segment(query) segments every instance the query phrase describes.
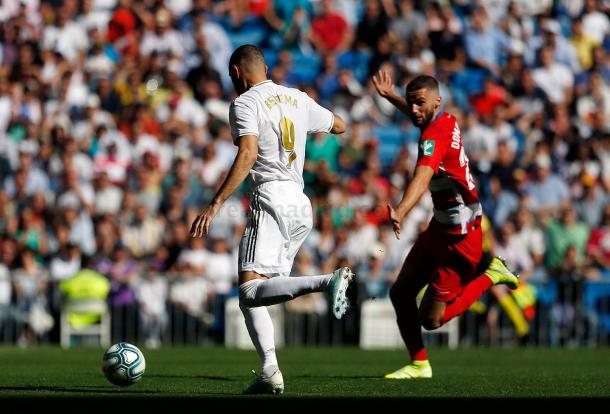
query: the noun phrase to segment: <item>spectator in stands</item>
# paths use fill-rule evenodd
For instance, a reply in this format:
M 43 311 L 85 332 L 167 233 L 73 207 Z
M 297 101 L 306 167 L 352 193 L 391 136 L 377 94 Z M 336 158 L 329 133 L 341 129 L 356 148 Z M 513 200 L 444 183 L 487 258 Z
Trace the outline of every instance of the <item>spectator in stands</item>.
M 200 182 L 192 168 L 192 164 L 189 158 L 178 157 L 174 162 L 172 172 L 164 177 L 161 184 L 162 192 L 166 195 L 168 191 L 172 186 L 177 185 L 183 192 L 183 204 L 185 208 L 193 207 L 199 205 L 202 201 L 203 194 L 201 193 L 204 191 L 201 187 Z
M 468 155 L 473 173 L 484 175 L 490 172 L 491 166 L 497 155 L 497 137 L 488 125 L 481 122 L 475 112 L 469 112 L 465 118 L 464 129 L 462 137 L 465 150 Z
M 495 254 L 505 258 L 508 266 L 520 275 L 521 283 L 525 283 L 531 275 L 533 268 L 533 263 L 527 247 L 520 243 L 520 239 L 515 236 L 515 226 L 511 220 L 502 223 L 499 227 L 499 232 L 495 248 Z
M 274 28 L 279 32 L 279 33 L 286 48 L 300 51 L 302 53 L 311 53 L 312 49 L 310 44 L 311 30 L 311 20 L 305 8 L 303 8 L 298 3 L 296 8 L 295 8 L 291 19 L 282 21 L 280 26 Z
M 145 20 L 146 24 L 144 33 L 139 48 L 140 54 L 144 56 L 149 56 L 154 52 L 166 56 L 181 57 L 185 54 L 183 44 L 180 39 L 179 33 L 172 28 L 172 16 L 170 11 L 164 8 L 159 8 L 155 14 L 154 23 L 149 20 Z
M 355 45 L 357 49 L 372 50 L 376 49 L 381 39 L 386 36 L 388 32 L 389 20 L 387 14 L 383 8 L 380 0 L 367 0 L 366 3 L 364 13 L 356 29 L 356 43 Z
M 590 36 L 593 40 L 599 44 L 601 44 L 607 35 L 610 34 L 610 20 L 607 15 L 600 10 L 600 5 L 598 0 L 585 0 L 585 11 L 582 17 L 582 22 L 585 33 Z
M 539 51 L 539 66 L 533 71 L 533 79 L 536 85 L 543 90 L 550 101 L 555 104 L 566 104 L 572 101 L 574 81 L 574 76 L 569 67 L 561 63 L 555 61 L 553 56 L 554 52 L 550 45 L 545 45 Z
M 596 274 L 600 274 L 604 277 L 610 277 L 610 204 L 606 204 L 603 209 L 602 214 L 602 219 L 600 225 L 592 227 L 591 233 L 587 242 L 586 250 L 586 254 L 594 271 L 591 273 Z
M 592 229 L 600 225 L 603 215 L 603 211 L 609 200 L 607 195 L 604 192 L 600 186 L 599 180 L 593 173 L 583 170 L 580 175 L 581 176 L 582 190 L 582 195 L 575 200 L 574 207 L 577 213 L 578 218 L 585 222 Z
M 237 270 L 230 254 L 227 242 L 223 239 L 210 239 L 210 249 L 206 251 L 206 279 L 211 282 L 211 287 L 217 298 L 221 296 L 226 298 L 230 293 L 236 282 Z
M 578 248 L 570 243 L 565 250 L 565 256 L 561 258 L 560 265 L 550 271 L 555 282 L 556 280 L 558 296 L 556 301 L 551 308 L 551 318 L 550 341 L 553 346 L 563 345 L 577 345 L 576 340 L 582 336 L 582 332 L 586 327 L 583 306 L 584 282 L 586 278 L 583 267 L 583 263 L 579 256 Z
M 114 248 L 112 260 L 106 260 L 97 264 L 96 270 L 108 277 L 110 281 L 110 290 L 108 294 L 108 302 L 113 314 L 118 316 L 112 320 L 112 332 L 119 332 L 121 337 L 128 338 L 134 338 L 135 332 L 128 332 L 124 322 L 127 320 L 133 320 L 135 315 L 137 302 L 135 290 L 135 282 L 140 274 L 142 265 L 134 259 L 127 246 L 119 242 Z
M 551 159 L 549 155 L 542 153 L 535 158 L 535 167 L 534 176 L 528 184 L 526 188 L 530 201 L 529 207 L 535 211 L 544 211 L 555 212 L 559 208 L 561 204 L 568 202 L 569 198 L 569 190 L 564 179 L 560 176 L 551 172 Z
M 106 170 L 99 170 L 95 172 L 94 180 L 95 200 L 94 198 L 95 211 L 97 215 L 110 214 L 117 214 L 120 208 L 123 195 L 122 189 L 112 183 Z
M 140 258 L 153 253 L 161 244 L 164 226 L 160 218 L 151 216 L 147 208 L 144 204 L 137 204 L 135 210 L 135 214 L 133 222 L 123 229 L 121 237 L 121 241 L 129 250 L 133 257 Z
M 29 196 L 36 192 L 42 192 L 47 194 L 49 189 L 49 180 L 48 175 L 35 165 L 33 160 L 38 152 L 38 146 L 35 140 L 24 140 L 18 145 L 19 161 L 18 170 L 23 176 L 23 184 L 18 183 L 12 177 L 8 177 L 4 183 L 4 187 L 8 194 L 12 197 L 16 196 L 22 184 L 24 193 Z
M 572 21 L 572 33 L 570 38 L 570 42 L 576 51 L 579 63 L 583 70 L 590 70 L 593 64 L 593 49 L 600 44 L 595 39 L 584 31 L 583 24 L 583 19 L 579 16 Z
M 499 227 L 505 224 L 512 214 L 516 212 L 519 206 L 519 200 L 516 194 L 504 188 L 499 179 L 496 175 L 492 175 L 489 180 L 489 194 L 481 200 L 487 215 L 489 216 L 494 227 Z
M 391 283 L 387 270 L 384 266 L 385 252 L 385 246 L 380 243 L 374 243 L 368 247 L 368 253 L 367 260 L 363 262 L 359 269 L 358 275 L 362 286 L 362 293 L 366 299 L 378 299 L 387 298 L 389 294 L 389 287 Z
M 321 0 L 321 12 L 313 18 L 310 40 L 318 53 L 323 54 L 330 52 L 342 52 L 349 48 L 353 40 L 353 30 L 342 15 L 335 11 L 332 0 Z
M 177 311 L 181 311 L 185 319 L 184 324 L 192 330 L 199 332 L 199 327 L 203 326 L 207 327 L 214 322 L 214 315 L 209 312 L 209 307 L 212 297 L 212 290 L 210 284 L 203 276 L 194 274 L 190 272 L 185 272 L 181 274 L 180 278 L 171 285 L 169 297 L 171 303 Z
M 178 257 L 177 261 L 178 269 L 183 272 L 196 274 L 199 275 L 203 275 L 207 273 L 208 269 L 208 250 L 206 249 L 207 241 L 201 240 L 197 241 L 189 238 L 189 248 L 182 251 Z M 214 270 L 210 269 L 211 273 Z
M 351 263 L 356 267 L 367 261 L 369 254 L 371 245 L 377 240 L 378 234 L 378 229 L 373 225 L 366 222 L 366 217 L 364 209 L 359 208 L 354 211 L 354 215 L 350 227 L 350 235 L 347 244 L 347 254 Z
M 70 166 L 65 167 L 62 176 L 62 184 L 58 194 L 57 203 L 59 205 L 73 205 L 91 215 L 95 214 L 95 194 L 92 186 L 87 182 L 81 182 L 81 178 L 76 170 Z
M 138 303 L 140 320 L 144 334 L 144 343 L 146 347 L 153 348 L 157 348 L 161 346 L 163 337 L 168 324 L 168 315 L 166 305 L 169 292 L 169 287 L 167 279 L 160 275 L 153 269 L 148 269 L 143 275 L 136 285 L 135 289 Z
M 515 231 L 513 238 L 516 244 L 523 246 L 531 256 L 533 265 L 532 274 L 532 281 L 537 282 L 546 282 L 548 274 L 544 268 L 544 258 L 546 251 L 545 236 L 543 231 L 534 221 L 534 217 L 531 211 L 521 204 L 514 217 Z
M 58 250 L 54 253 L 49 265 L 50 275 L 52 281 L 59 282 L 71 277 L 81 269 L 81 259 L 82 257 L 80 249 L 69 241 L 69 231 L 68 227 L 64 225 L 60 225 L 57 229 L 57 238 Z
M 564 257 L 566 256 L 568 248 L 573 248 L 575 256 L 575 263 L 580 266 L 584 263 L 584 256 L 588 239 L 589 241 L 590 230 L 586 224 L 577 220 L 576 214 L 574 209 L 569 203 L 561 206 L 559 213 L 560 220 L 552 219 L 546 227 L 546 235 L 548 244 L 546 261 L 547 265 L 551 271 L 560 266 Z
M 500 75 L 500 59 L 505 54 L 509 47 L 508 39 L 506 35 L 495 27 L 490 24 L 487 12 L 483 6 L 478 6 L 473 10 L 470 21 L 470 26 L 465 33 L 465 45 L 468 58 L 473 66 L 487 71 L 496 77 Z
M 597 72 L 591 72 L 589 76 L 588 89 L 585 93 L 576 99 L 576 110 L 582 136 L 588 138 L 593 135 L 595 126 L 596 116 L 603 115 L 604 119 L 610 119 L 610 89 L 603 81 L 601 73 Z
M 399 0 L 398 15 L 392 18 L 389 25 L 389 31 L 395 43 L 404 45 L 413 37 L 423 38 L 427 37 L 426 18 L 422 12 L 414 8 L 414 0 Z
M 20 246 L 29 248 L 36 252 L 39 255 L 47 255 L 49 247 L 46 231 L 46 224 L 41 217 L 36 217 L 30 207 L 24 207 L 21 211 L 17 229 L 15 229 L 14 236 Z
M 26 247 L 21 250 L 20 256 L 21 266 L 14 271 L 12 276 L 13 288 L 15 295 L 15 304 L 19 313 L 19 333 L 18 344 L 23 347 L 38 341 L 42 335 L 48 331 L 52 326 L 53 322 L 52 318 L 48 313 L 48 305 L 46 296 L 48 284 L 48 273 L 41 265 L 36 262 L 36 253 L 31 249 Z
M 61 281 L 59 288 L 63 299 L 63 303 L 65 304 L 72 300 L 93 300 L 91 299 L 106 301 L 110 290 L 110 282 L 105 276 L 91 269 L 87 257 L 83 262 L 83 268 L 72 277 Z M 67 313 L 68 323 L 75 328 L 80 328 L 98 322 L 101 316 L 100 312 L 83 312 L 71 311 Z M 116 315 L 117 319 L 120 315 Z

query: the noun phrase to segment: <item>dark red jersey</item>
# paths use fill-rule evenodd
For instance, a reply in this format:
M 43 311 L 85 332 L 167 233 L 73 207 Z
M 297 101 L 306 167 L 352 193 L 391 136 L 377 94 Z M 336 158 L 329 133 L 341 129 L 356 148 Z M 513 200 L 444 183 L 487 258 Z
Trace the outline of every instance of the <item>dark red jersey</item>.
M 419 140 L 419 146 L 417 166 L 429 166 L 433 169 L 435 174 L 431 180 L 429 187 L 432 195 L 434 210 L 434 218 L 446 232 L 456 234 L 465 234 L 479 227 L 482 214 L 482 210 L 475 184 L 470 171 L 468 158 L 463 146 L 461 133 L 455 117 L 449 113 L 441 112 L 424 130 Z

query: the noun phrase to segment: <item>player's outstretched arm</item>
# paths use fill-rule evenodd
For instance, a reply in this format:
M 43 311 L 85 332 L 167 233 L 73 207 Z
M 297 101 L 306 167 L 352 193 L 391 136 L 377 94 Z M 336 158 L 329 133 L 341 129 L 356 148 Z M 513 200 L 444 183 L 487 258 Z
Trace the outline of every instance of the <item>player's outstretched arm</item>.
M 231 168 L 228 174 L 220 188 L 210 204 L 199 214 L 192 224 L 190 233 L 192 237 L 202 237 L 208 233 L 208 229 L 210 224 L 222 205 L 241 184 L 248 174 L 255 162 L 258 156 L 258 143 L 256 135 L 244 135 L 239 138 L 238 148 L 238 152 Z
M 387 71 L 383 70 L 379 70 L 377 74 L 373 76 L 372 80 L 375 87 L 377 91 L 380 96 L 386 99 L 391 103 L 398 109 L 405 114 L 408 115 L 408 108 L 407 103 L 405 99 L 397 95 L 394 91 L 394 84 L 391 75 Z
M 399 239 L 401 222 L 404 218 L 418 202 L 421 197 L 428 188 L 430 181 L 434 174 L 433 168 L 426 166 L 416 166 L 414 177 L 407 188 L 399 205 L 395 208 L 389 205 L 388 204 L 388 209 L 392 226 L 398 240 Z

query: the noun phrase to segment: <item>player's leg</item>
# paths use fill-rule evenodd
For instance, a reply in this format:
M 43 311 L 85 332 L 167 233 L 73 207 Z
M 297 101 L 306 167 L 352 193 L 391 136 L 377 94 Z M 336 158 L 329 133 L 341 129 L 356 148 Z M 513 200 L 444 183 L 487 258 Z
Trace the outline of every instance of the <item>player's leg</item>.
M 240 309 L 243 314 L 248 333 L 258 354 L 261 364 L 261 372 L 244 391 L 244 393 L 251 394 L 269 393 L 274 394 L 283 392 L 284 385 L 282 376 L 279 369 L 275 351 L 274 332 L 273 322 L 266 307 L 260 305 L 253 307 L 247 297 L 248 293 L 253 294 L 258 283 L 269 280 L 265 275 L 252 271 L 257 265 L 255 258 L 256 250 L 267 249 L 278 249 L 277 245 L 264 246 L 270 241 L 258 236 L 270 231 L 267 226 L 278 227 L 264 218 L 265 213 L 260 202 L 261 192 L 257 190 L 252 196 L 250 204 L 250 212 L 247 225 L 241 240 L 238 253 L 239 261 L 238 265 L 239 271 L 239 299 Z
M 432 373 L 427 354 L 423 341 L 419 319 L 419 311 L 417 303 L 417 296 L 427 283 L 434 268 L 433 260 L 427 260 L 430 256 L 429 247 L 431 240 L 430 230 L 426 230 L 419 237 L 406 259 L 396 281 L 390 289 L 390 298 L 396 313 L 398 327 L 410 355 L 411 363 L 385 376 L 385 378 L 392 379 L 430 378 Z
M 246 282 L 239 285 L 240 304 L 247 307 L 269 306 L 285 302 L 307 293 L 327 291 L 330 287 L 333 278 L 333 274 L 327 274 L 325 275 L 290 277 L 274 277 L 266 279 L 257 278 L 251 279 Z
M 407 258 L 399 274 L 397 279 L 390 289 L 389 295 L 396 313 L 398 327 L 412 360 L 426 360 L 427 356 L 426 352 L 421 334 L 421 327 L 419 323 L 419 311 L 416 299 L 418 294 L 428 282 L 430 270 L 423 266 L 416 266 Z
M 450 243 L 450 253 L 445 257 L 445 261 L 438 269 L 433 279 L 432 286 L 424 300 L 425 310 L 422 314 L 422 324 L 428 329 L 435 329 L 457 316 L 463 313 L 487 290 L 494 284 L 508 284 L 518 286 L 518 279 L 506 267 L 501 259 L 494 258 L 483 274 L 473 277 L 476 273 L 477 266 L 482 256 L 482 237 L 481 230 L 477 229 L 464 236 L 459 237 L 447 236 Z M 433 302 L 442 302 L 446 304 L 443 314 L 439 315 L 442 306 Z M 463 281 L 468 281 L 465 285 Z
M 254 272 L 240 272 L 239 276 L 240 304 L 240 309 L 244 317 L 247 330 L 261 362 L 261 372 L 243 392 L 247 394 L 257 394 L 266 393 L 275 394 L 282 393 L 284 388 L 283 378 L 279 368 L 276 354 L 274 336 L 274 328 L 272 320 L 267 308 L 263 306 L 251 307 L 242 302 L 242 286 L 247 283 L 255 281 L 266 281 L 267 278 Z
M 260 211 L 255 211 L 256 224 L 252 236 L 254 241 L 245 241 L 243 248 L 246 252 L 246 260 L 239 268 L 243 271 L 239 288 L 240 304 L 247 307 L 268 306 L 285 302 L 305 294 L 316 292 L 328 292 L 339 310 L 332 309 L 338 319 L 345 313 L 347 307 L 345 292 L 353 277 L 350 269 L 343 268 L 329 274 L 309 276 L 258 278 L 254 274 L 273 276 L 289 276 L 295 256 L 312 228 L 311 206 L 308 199 L 302 192 L 300 187 L 287 185 L 280 189 L 286 193 L 282 199 L 275 194 L 269 196 L 277 198 L 271 202 L 264 198 L 259 201 Z M 271 208 L 272 203 L 275 207 Z
M 422 301 L 421 314 L 421 322 L 424 327 L 429 330 L 437 329 L 451 319 L 467 310 L 491 285 L 490 279 L 484 275 L 475 278 L 477 266 L 482 256 L 482 234 L 480 228 L 465 235 L 444 235 L 444 242 L 447 247 L 447 253 L 439 263 L 425 296 Z M 465 285 L 464 281 L 468 281 Z
M 294 257 L 312 227 L 311 214 L 302 221 L 306 224 L 296 227 L 284 214 L 289 208 L 277 208 L 285 203 L 270 191 L 258 191 L 253 198 L 251 219 L 240 244 L 239 281 L 239 295 L 240 307 L 244 315 L 248 331 L 261 359 L 262 372 L 244 392 L 251 393 L 283 393 L 283 378 L 278 366 L 275 350 L 272 321 L 265 306 L 281 303 L 308 293 L 324 291 L 332 288 L 338 272 L 334 274 L 311 276 L 289 277 Z M 296 210 L 298 220 L 302 211 Z M 311 213 L 311 208 L 308 198 L 309 209 Z

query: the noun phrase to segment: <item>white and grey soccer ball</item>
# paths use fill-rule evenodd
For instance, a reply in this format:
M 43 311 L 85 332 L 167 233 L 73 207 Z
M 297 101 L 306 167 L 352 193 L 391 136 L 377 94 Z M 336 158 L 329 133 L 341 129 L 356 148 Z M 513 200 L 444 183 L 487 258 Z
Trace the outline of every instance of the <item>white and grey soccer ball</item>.
M 102 370 L 107 379 L 113 384 L 121 386 L 128 386 L 140 380 L 144 374 L 145 368 L 145 359 L 141 351 L 135 346 L 126 342 L 120 342 L 113 345 L 104 353 L 102 365 Z

